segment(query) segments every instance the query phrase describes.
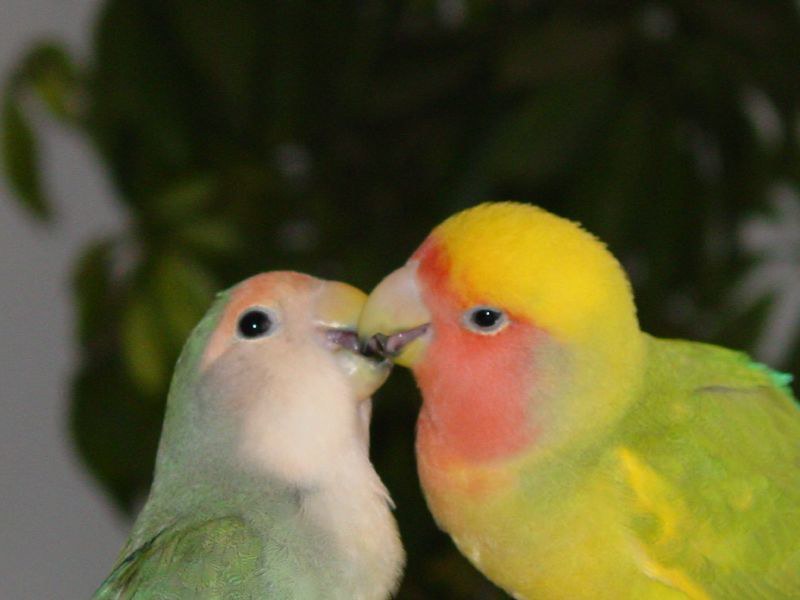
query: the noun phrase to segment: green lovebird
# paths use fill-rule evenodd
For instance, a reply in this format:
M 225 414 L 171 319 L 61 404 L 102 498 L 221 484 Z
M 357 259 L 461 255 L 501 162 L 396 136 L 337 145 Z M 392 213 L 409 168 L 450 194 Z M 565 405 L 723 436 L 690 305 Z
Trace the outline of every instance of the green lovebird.
M 370 395 L 384 382 L 390 367 L 359 355 L 355 326 L 366 295 L 351 286 L 291 272 L 273 272 L 255 276 L 221 294 L 192 333 L 178 361 L 170 389 L 151 492 L 117 564 L 96 593 L 95 599 L 365 599 L 384 600 L 396 591 L 405 556 L 391 510 L 391 499 L 368 459 Z
M 362 312 L 358 331 L 374 348 L 411 368 L 423 396 L 416 437 L 418 470 L 427 502 L 436 520 L 477 568 L 517 599 L 754 600 L 800 599 L 800 413 L 788 387 L 790 377 L 770 370 L 740 353 L 706 344 L 654 338 L 640 331 L 628 278 L 603 244 L 576 224 L 528 204 L 492 202 L 463 211 L 436 227 L 407 263 L 376 286 Z

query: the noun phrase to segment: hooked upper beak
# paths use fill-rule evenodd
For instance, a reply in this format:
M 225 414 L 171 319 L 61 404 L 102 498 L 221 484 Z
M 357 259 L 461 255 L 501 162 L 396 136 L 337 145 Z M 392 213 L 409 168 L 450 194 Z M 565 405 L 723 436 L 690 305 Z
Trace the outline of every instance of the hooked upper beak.
M 361 352 L 357 331 L 358 320 L 368 295 L 358 289 L 345 283 L 333 281 L 325 281 L 322 285 L 314 308 L 316 325 L 322 333 L 328 346 L 334 353 L 335 358 L 347 377 L 359 400 L 368 398 L 385 382 L 391 370 L 391 363 L 383 358 L 369 357 Z
M 367 351 L 383 356 L 402 366 L 411 367 L 421 358 L 430 339 L 430 314 L 422 300 L 416 274 L 418 261 L 409 261 L 406 265 L 387 276 L 370 294 L 362 311 L 358 326 L 358 334 Z

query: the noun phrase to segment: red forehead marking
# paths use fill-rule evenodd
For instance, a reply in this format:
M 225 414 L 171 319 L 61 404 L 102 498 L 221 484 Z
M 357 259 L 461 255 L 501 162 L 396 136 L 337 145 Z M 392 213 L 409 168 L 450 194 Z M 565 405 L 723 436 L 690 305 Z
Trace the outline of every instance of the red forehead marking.
M 530 444 L 536 430 L 530 421 L 529 408 L 534 366 L 532 352 L 538 335 L 534 326 L 511 315 L 512 323 L 496 335 L 479 335 L 468 330 L 461 325 L 462 314 L 469 306 L 449 288 L 449 260 L 436 239 L 429 239 L 413 256 L 420 261 L 418 272 L 423 298 L 432 315 L 433 336 L 423 358 L 414 369 L 415 376 L 423 394 L 424 401 L 418 424 L 417 449 L 429 465 L 452 460 L 471 461 L 488 461 L 512 455 Z
M 309 292 L 317 280 L 309 275 L 288 271 L 277 271 L 256 275 L 239 283 L 231 292 L 228 302 L 208 343 L 201 362 L 201 370 L 210 364 L 228 348 L 231 341 L 235 336 L 237 321 L 244 310 L 251 306 L 258 305 L 270 305 L 279 299 L 295 293 Z

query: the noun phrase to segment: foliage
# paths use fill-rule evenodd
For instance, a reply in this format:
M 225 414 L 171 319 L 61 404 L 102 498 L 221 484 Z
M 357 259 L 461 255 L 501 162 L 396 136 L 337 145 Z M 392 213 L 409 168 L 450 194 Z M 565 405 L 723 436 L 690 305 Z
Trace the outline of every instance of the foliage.
M 605 240 L 633 275 L 643 327 L 654 334 L 707 339 L 745 348 L 757 337 L 766 302 L 742 311 L 729 303 L 729 292 L 750 260 L 736 239 L 751 212 L 767 212 L 773 186 L 795 187 L 799 179 L 797 63 L 800 43 L 800 18 L 794 2 L 732 0 L 621 2 L 578 0 L 551 2 L 456 0 L 397 2 L 251 2 L 244 0 L 106 0 L 97 23 L 91 63 L 79 67 L 54 43 L 37 47 L 22 61 L 6 86 L 2 112 L 4 170 L 23 204 L 40 219 L 52 214 L 37 165 L 36 138 L 28 121 L 32 100 L 90 138 L 129 214 L 131 226 L 121 236 L 92 242 L 78 262 L 73 277 L 82 356 L 72 393 L 72 428 L 80 456 L 122 510 L 131 513 L 148 488 L 169 375 L 179 347 L 216 290 L 264 269 L 290 268 L 347 280 L 366 289 L 404 260 L 434 224 L 457 209 L 488 199 L 513 198 L 535 202 L 582 223 Z M 395 497 L 410 560 L 402 598 L 492 598 L 501 596 L 465 563 L 431 521 L 417 487 L 411 442 L 417 397 L 406 373 L 398 373 L 379 395 L 374 428 L 374 461 Z M 795 339 L 777 365 L 797 371 L 800 349 Z

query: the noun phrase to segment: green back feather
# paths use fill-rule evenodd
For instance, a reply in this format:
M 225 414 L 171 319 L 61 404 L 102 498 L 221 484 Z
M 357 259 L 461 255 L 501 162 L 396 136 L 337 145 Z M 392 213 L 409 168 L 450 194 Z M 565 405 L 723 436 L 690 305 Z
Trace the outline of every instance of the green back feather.
M 667 571 L 681 574 L 711 598 L 800 598 L 800 411 L 787 386 L 789 378 L 752 361 L 744 354 L 704 344 L 649 338 L 647 385 L 643 397 L 621 428 L 627 432 L 623 445 L 638 464 L 647 483 L 630 484 L 631 526 L 648 557 Z

